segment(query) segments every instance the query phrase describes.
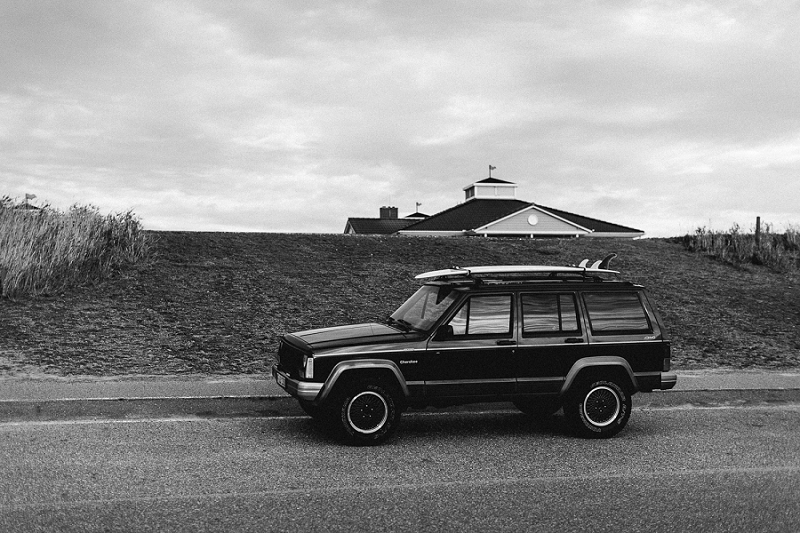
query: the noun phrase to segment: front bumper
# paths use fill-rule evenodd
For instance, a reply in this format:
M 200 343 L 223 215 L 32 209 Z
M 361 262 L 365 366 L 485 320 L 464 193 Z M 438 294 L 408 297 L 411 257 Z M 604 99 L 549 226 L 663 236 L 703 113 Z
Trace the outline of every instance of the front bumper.
M 292 396 L 301 400 L 312 402 L 316 399 L 323 386 L 323 383 L 306 382 L 291 378 L 288 374 L 278 369 L 277 366 L 273 366 L 272 371 L 273 376 L 279 386 Z

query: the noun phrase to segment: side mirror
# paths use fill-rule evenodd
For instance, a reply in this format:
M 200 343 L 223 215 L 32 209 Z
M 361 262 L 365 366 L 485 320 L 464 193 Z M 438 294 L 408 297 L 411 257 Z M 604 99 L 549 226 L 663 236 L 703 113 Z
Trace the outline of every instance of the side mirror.
M 438 328 L 432 340 L 440 341 L 452 339 L 454 335 L 454 331 L 452 325 L 443 325 Z

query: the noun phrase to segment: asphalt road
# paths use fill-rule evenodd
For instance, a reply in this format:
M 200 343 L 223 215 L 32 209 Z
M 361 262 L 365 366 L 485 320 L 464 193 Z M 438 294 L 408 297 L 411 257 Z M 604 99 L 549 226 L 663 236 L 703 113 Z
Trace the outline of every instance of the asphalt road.
M 638 404 L 626 429 L 615 439 L 599 441 L 578 440 L 564 433 L 560 417 L 546 427 L 532 425 L 524 416 L 501 406 L 479 406 L 453 413 L 437 411 L 406 413 L 398 436 L 382 447 L 353 449 L 333 441 L 306 417 L 285 412 L 168 414 L 145 413 L 98 417 L 9 420 L 0 423 L 0 531 L 618 531 L 800 531 L 800 402 L 751 401 L 728 405 Z

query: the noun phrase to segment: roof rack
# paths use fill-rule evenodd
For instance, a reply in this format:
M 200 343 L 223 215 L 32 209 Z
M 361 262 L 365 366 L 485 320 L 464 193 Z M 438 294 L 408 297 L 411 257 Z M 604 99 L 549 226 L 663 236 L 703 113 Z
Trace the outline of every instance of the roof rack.
M 464 267 L 454 266 L 450 268 L 422 273 L 414 277 L 418 280 L 452 278 L 478 279 L 514 276 L 513 279 L 541 279 L 545 277 L 556 280 L 559 276 L 564 276 L 584 278 L 598 278 L 602 275 L 618 275 L 618 271 L 608 269 L 609 263 L 617 254 L 610 254 L 602 260 L 594 262 L 591 266 L 587 266 L 590 260 L 586 259 L 576 266 L 515 265 L 480 266 Z

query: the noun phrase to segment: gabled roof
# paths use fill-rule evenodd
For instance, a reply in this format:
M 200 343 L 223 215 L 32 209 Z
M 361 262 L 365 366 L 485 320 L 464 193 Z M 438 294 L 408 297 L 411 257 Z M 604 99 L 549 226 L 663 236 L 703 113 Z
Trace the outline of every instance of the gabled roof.
M 595 219 L 544 206 L 537 205 L 537 207 L 578 225 L 592 230 L 596 233 L 639 233 L 643 234 L 644 232 L 640 230 Z
M 636 236 L 645 233 L 639 230 L 535 204 L 514 199 L 473 199 L 462 204 L 455 206 L 423 220 L 400 229 L 404 233 L 457 233 L 466 232 L 489 226 L 493 223 L 516 214 L 520 212 L 534 208 L 554 216 L 575 227 L 577 233 L 585 234 L 587 230 L 592 234 L 618 234 Z
M 529 206 L 530 204 L 521 200 L 509 199 L 475 199 L 465 203 L 455 206 L 405 228 L 405 230 L 417 232 L 457 232 L 469 230 L 483 226 Z
M 369 234 L 391 234 L 401 230 L 419 221 L 416 219 L 403 219 L 359 218 L 349 218 L 344 233 Z

